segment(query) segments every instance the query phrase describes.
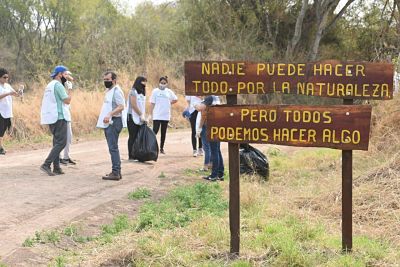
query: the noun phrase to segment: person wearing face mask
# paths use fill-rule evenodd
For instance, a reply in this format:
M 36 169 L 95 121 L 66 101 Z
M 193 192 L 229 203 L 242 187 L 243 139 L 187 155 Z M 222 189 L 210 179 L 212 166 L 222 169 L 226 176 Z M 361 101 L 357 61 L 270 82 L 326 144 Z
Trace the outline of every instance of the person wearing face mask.
M 119 180 L 122 178 L 121 171 L 121 163 L 118 143 L 119 135 L 126 123 L 126 119 L 123 119 L 123 111 L 125 107 L 125 103 L 123 91 L 117 83 L 117 73 L 108 70 L 103 76 L 104 84 L 106 88 L 104 102 L 97 123 L 97 127 L 104 129 L 104 131 L 112 163 L 112 172 L 102 177 L 105 180 Z
M 146 121 L 145 116 L 146 91 L 145 89 L 147 81 L 145 77 L 140 76 L 136 78 L 136 79 L 129 93 L 127 104 L 128 109 L 127 110 L 128 117 L 127 118 L 127 125 L 129 134 L 128 143 L 128 150 L 129 160 L 133 160 L 132 154 L 132 150 L 136 137 L 141 125 Z
M 3 138 L 6 130 L 11 128 L 11 118 L 13 117 L 12 100 L 12 96 L 22 96 L 18 93 L 10 86 L 12 85 L 8 84 L 9 74 L 7 70 L 3 68 L 0 68 L 0 155 L 4 155 L 7 153 L 3 147 Z
M 42 100 L 41 113 L 41 125 L 48 125 L 53 136 L 53 146 L 47 158 L 40 168 L 41 170 L 50 176 L 64 174 L 63 170 L 60 167 L 60 160 L 59 155 L 66 145 L 67 141 L 67 123 L 71 121 L 71 116 L 69 108 L 69 104 L 71 103 L 72 94 L 71 90 L 66 91 L 64 85 L 67 80 L 65 77 L 68 70 L 65 66 L 60 65 L 55 67 L 51 75 L 53 80 L 46 86 Z M 53 164 L 53 172 L 51 169 L 51 164 Z
M 168 124 L 171 117 L 171 105 L 177 103 L 177 97 L 171 89 L 167 88 L 168 84 L 168 80 L 167 76 L 159 78 L 159 87 L 154 89 L 151 96 L 150 101 L 150 119 L 153 118 L 153 132 L 157 135 L 161 125 L 161 132 L 160 153 L 165 155 L 164 146 Z

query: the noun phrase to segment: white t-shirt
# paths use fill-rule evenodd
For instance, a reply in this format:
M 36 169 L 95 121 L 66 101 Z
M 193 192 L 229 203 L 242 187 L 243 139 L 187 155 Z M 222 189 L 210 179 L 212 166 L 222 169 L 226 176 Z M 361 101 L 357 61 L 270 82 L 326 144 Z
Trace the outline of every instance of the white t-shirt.
M 153 119 L 154 120 L 162 120 L 169 121 L 171 116 L 171 101 L 176 100 L 177 100 L 177 97 L 171 89 L 167 88 L 163 89 L 165 90 L 160 90 L 159 88 L 155 88 L 152 93 L 150 100 L 150 103 L 154 104 L 153 115 L 152 113 Z
M 197 104 L 201 103 L 202 101 L 202 99 L 200 97 L 196 96 L 187 96 L 185 97 L 186 101 L 189 101 L 189 110 L 188 110 L 190 114 L 194 112 L 195 110 L 194 106 Z
M 13 117 L 12 106 L 12 96 L 10 95 L 0 99 L 0 113 L 3 118 L 9 118 Z M 14 90 L 8 83 L 5 83 L 4 86 L 0 85 L 0 95 L 5 94 L 11 92 L 15 91 Z
M 142 94 L 138 94 L 136 90 L 137 89 L 132 88 L 128 97 L 128 114 L 132 114 L 132 118 L 135 124 L 140 125 L 142 124 L 139 114 L 136 113 L 131 106 L 130 102 L 130 98 L 131 96 L 135 96 L 136 98 L 136 103 L 138 107 L 142 114 L 145 114 L 146 100 L 146 96 Z

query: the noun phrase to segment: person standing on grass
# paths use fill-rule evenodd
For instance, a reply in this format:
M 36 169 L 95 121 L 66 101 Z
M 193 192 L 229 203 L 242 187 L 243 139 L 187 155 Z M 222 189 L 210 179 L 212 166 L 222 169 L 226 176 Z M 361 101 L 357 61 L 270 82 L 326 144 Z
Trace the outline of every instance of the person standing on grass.
M 43 96 L 41 110 L 41 125 L 48 125 L 53 136 L 53 146 L 47 158 L 40 168 L 41 170 L 51 176 L 64 174 L 64 173 L 60 166 L 60 160 L 59 155 L 66 145 L 67 141 L 67 123 L 71 121 L 71 116 L 69 106 L 71 102 L 72 94 L 71 90 L 66 91 L 63 85 L 67 81 L 66 77 L 68 69 L 64 66 L 60 65 L 55 67 L 51 75 L 53 79 L 46 87 Z M 53 172 L 51 169 L 51 164 L 53 164 Z
M 190 113 L 189 122 L 190 120 L 191 130 L 191 140 L 193 151 L 193 157 L 201 156 L 203 155 L 202 142 L 201 137 L 198 137 L 198 148 L 197 148 L 196 127 L 196 122 L 198 115 L 198 111 L 193 107 L 197 104 L 201 103 L 202 99 L 198 96 L 186 96 L 185 98 L 187 102 L 188 105 L 186 109 Z
M 203 177 L 205 179 L 209 181 L 216 181 L 218 180 L 223 181 L 224 179 L 224 165 L 222 155 L 220 148 L 220 142 L 218 141 L 210 141 L 211 158 L 212 166 L 212 170 L 210 175 Z M 204 101 L 199 104 L 195 105 L 196 111 L 197 110 L 203 113 L 204 112 L 208 112 L 208 107 L 221 104 L 220 103 L 220 99 L 216 96 L 209 96 L 205 97 Z
M 60 163 L 64 165 L 73 164 L 71 165 L 76 165 L 76 161 L 72 160 L 69 154 L 73 136 L 72 129 L 71 121 L 67 122 L 67 141 L 66 145 L 64 149 L 64 155 L 62 159 L 60 154 Z M 72 81 L 74 80 L 70 71 L 67 71 L 65 77 L 68 80 L 63 84 L 66 90 L 73 90 L 73 86 Z
M 110 71 L 108 71 L 103 74 L 104 85 L 106 89 L 103 105 L 98 120 L 97 125 L 98 129 L 103 127 L 112 163 L 112 172 L 102 177 L 105 180 L 119 180 L 122 178 L 121 171 L 121 165 L 120 154 L 118 144 L 119 135 L 125 123 L 123 121 L 122 115 L 125 105 L 124 95 L 122 90 L 118 84 L 117 86 L 117 73 Z
M 161 132 L 160 153 L 165 154 L 164 146 L 165 142 L 167 129 L 171 116 L 171 105 L 177 103 L 177 97 L 171 89 L 167 88 L 168 84 L 168 77 L 164 76 L 159 79 L 159 87 L 154 89 L 151 96 L 150 101 L 150 119 L 153 118 L 153 132 L 157 135 L 161 125 Z
M 3 138 L 6 131 L 11 129 L 11 118 L 13 117 L 12 96 L 21 96 L 21 94 L 17 93 L 11 86 L 8 82 L 9 74 L 7 70 L 3 68 L 0 68 L 0 155 L 5 155 L 6 152 L 3 146 Z
M 132 154 L 132 150 L 136 137 L 141 125 L 146 121 L 145 117 L 146 101 L 146 91 L 145 89 L 147 81 L 145 77 L 140 76 L 136 78 L 136 79 L 129 94 L 127 102 L 127 108 L 128 106 L 127 113 L 128 114 L 127 121 L 127 125 L 129 134 L 128 143 L 128 150 L 129 160 L 133 160 Z

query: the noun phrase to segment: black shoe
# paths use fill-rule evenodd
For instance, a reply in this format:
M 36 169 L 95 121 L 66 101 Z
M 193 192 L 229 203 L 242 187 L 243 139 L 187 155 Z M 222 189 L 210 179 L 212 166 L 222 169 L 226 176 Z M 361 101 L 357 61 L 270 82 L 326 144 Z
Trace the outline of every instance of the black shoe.
M 75 165 L 76 165 L 76 162 L 70 158 L 68 159 L 67 160 L 68 164 Z
M 40 166 L 40 170 L 41 170 L 50 176 L 54 176 L 57 174 L 54 174 L 51 170 L 50 166 L 44 165 L 46 164 L 44 164 Z
M 101 178 L 104 180 L 115 180 L 117 181 L 123 178 L 122 177 L 120 174 L 117 174 L 113 172 L 110 172 L 112 173 L 106 175 Z
M 6 152 L 2 146 L 0 149 L 0 155 L 5 155 L 6 153 Z
M 67 165 L 68 165 L 69 161 L 68 163 L 68 159 L 60 159 L 60 164 Z
M 218 175 L 218 178 L 220 181 L 224 181 L 224 174 L 220 174 L 222 175 Z
M 56 175 L 60 175 L 65 174 L 61 168 L 59 166 L 58 168 L 54 168 L 53 171 L 54 174 Z
M 166 154 L 163 148 L 161 148 L 160 151 L 161 154 Z
M 203 177 L 203 179 L 214 182 L 215 181 L 219 180 L 219 178 L 217 177 L 213 177 L 210 175 L 208 176 Z

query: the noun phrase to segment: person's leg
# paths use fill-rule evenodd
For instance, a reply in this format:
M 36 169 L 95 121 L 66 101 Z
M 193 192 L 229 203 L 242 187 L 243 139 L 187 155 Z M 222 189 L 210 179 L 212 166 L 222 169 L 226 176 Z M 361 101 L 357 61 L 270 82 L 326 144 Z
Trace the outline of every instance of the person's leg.
M 198 112 L 199 111 L 194 111 L 191 115 L 189 121 L 190 121 L 191 129 L 191 141 L 194 154 L 196 152 L 197 154 L 197 148 L 196 131 L 196 120 Z
M 220 142 L 218 142 L 218 159 L 219 157 L 218 163 L 219 165 L 217 169 L 217 174 L 220 179 L 223 180 L 224 172 L 224 164 L 222 155 L 220 147 Z
M 5 151 L 3 145 L 3 139 L 5 132 L 7 128 L 6 126 L 6 122 L 4 118 L 3 118 L 0 113 L 0 154 L 5 154 Z
M 206 137 L 206 128 L 205 124 L 202 128 L 201 135 L 202 147 L 204 151 L 204 169 L 208 169 L 209 164 L 210 166 L 211 160 L 211 156 L 210 145 Z
M 153 120 L 153 132 L 157 135 L 158 132 L 161 124 L 161 121 L 159 120 Z
M 112 174 L 113 172 L 117 176 L 121 174 L 121 164 L 119 151 L 118 144 L 119 135 L 122 129 L 122 119 L 120 118 L 113 118 L 113 124 L 108 126 L 105 130 L 105 133 L 111 159 L 112 163 Z
M 66 145 L 64 149 L 64 155 L 63 159 L 69 160 L 70 158 L 69 151 L 70 153 L 70 146 L 72 142 L 72 129 L 71 122 L 67 122 L 67 141 Z
M 210 144 L 211 155 L 212 165 L 212 171 L 209 177 L 215 179 L 218 177 L 218 168 L 220 163 L 219 162 L 220 160 L 218 148 L 219 148 L 219 142 L 217 142 L 211 141 Z
M 169 121 L 161 121 L 161 140 L 160 149 L 162 149 L 163 151 L 165 142 L 167 130 Z
M 64 148 L 66 144 L 67 140 L 67 122 L 64 120 L 58 120 L 56 123 L 49 125 L 50 130 L 53 136 L 53 147 L 41 168 L 44 171 L 50 175 L 49 170 L 52 163 L 55 170 L 60 170 L 60 162 L 59 157 L 60 153 Z
M 129 134 L 128 143 L 128 153 L 129 159 L 132 159 L 132 149 L 134 142 L 134 123 L 131 114 L 128 114 L 127 122 L 127 126 Z

